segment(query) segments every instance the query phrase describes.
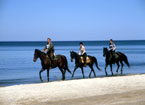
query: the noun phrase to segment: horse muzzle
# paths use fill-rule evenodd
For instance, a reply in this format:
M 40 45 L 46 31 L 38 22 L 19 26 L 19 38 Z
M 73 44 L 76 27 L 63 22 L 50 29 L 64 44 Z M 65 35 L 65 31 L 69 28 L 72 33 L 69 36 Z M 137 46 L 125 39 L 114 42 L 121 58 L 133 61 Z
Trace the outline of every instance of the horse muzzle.
M 107 54 L 103 54 L 103 57 L 107 56 L 105 55 Z
M 34 57 L 33 61 L 36 62 L 36 59 Z
M 73 59 L 71 59 L 71 62 L 73 62 Z

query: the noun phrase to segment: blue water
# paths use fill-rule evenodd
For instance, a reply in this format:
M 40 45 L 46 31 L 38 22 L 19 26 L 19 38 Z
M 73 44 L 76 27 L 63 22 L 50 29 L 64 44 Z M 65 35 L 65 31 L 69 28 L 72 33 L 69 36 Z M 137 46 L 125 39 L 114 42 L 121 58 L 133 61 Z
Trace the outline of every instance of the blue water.
M 6 86 L 22 84 L 39 83 L 40 83 L 39 76 L 39 72 L 41 68 L 40 60 L 38 58 L 37 62 L 33 62 L 34 50 L 38 49 L 42 50 L 47 42 L 0 42 L 0 86 Z M 115 41 L 117 48 L 116 52 L 117 51 L 119 51 L 126 54 L 130 63 L 131 67 L 129 69 L 125 64 L 124 69 L 124 74 L 132 74 L 145 73 L 145 40 L 140 41 L 136 41 L 134 40 L 132 41 Z M 103 56 L 103 47 L 108 47 L 108 41 L 85 41 L 84 44 L 86 48 L 87 54 L 90 55 L 94 56 L 97 58 L 99 66 L 102 70 L 101 72 L 97 70 L 95 66 L 94 66 L 96 74 L 99 77 L 105 76 L 104 68 L 105 66 L 105 59 Z M 53 42 L 55 47 L 55 54 L 62 54 L 66 56 L 68 60 L 68 64 L 71 71 L 73 71 L 75 65 L 74 62 L 70 62 L 70 51 L 74 51 L 78 52 L 79 46 L 79 41 L 55 41 L 57 42 Z M 60 70 L 57 68 L 50 70 L 50 81 L 54 81 L 61 80 L 61 75 L 62 77 Z M 76 73 L 75 71 L 74 79 L 82 78 L 82 74 L 80 69 L 77 69 Z M 90 68 L 86 67 L 85 69 L 84 67 L 85 77 L 88 78 L 90 72 Z M 47 75 L 45 70 L 42 74 L 42 77 L 45 82 L 47 79 L 46 75 Z M 66 78 L 67 80 L 71 79 L 71 75 L 68 73 L 66 73 Z M 116 65 L 113 65 L 113 70 L 115 74 L 116 66 Z M 108 67 L 107 70 L 110 75 L 111 75 L 110 71 L 110 67 Z

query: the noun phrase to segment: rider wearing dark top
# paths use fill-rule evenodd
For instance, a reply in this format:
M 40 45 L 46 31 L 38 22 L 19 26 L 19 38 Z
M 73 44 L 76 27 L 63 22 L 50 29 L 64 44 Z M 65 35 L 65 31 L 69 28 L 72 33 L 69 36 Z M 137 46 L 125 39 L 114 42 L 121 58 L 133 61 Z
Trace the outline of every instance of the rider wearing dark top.
M 52 66 L 53 65 L 54 53 L 54 47 L 53 43 L 52 43 L 50 38 L 48 38 L 47 41 L 47 43 L 44 49 L 43 48 L 43 52 L 47 51 L 47 54 L 51 61 Z
M 114 60 L 115 58 L 115 51 L 116 47 L 113 40 L 111 38 L 110 40 L 109 49 L 111 54 L 113 58 Z

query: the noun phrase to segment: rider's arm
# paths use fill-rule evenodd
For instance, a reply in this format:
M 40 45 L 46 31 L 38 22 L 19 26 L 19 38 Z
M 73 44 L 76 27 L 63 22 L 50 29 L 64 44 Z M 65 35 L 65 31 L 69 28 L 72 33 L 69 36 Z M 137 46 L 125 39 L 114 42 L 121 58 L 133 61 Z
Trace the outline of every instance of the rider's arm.
M 114 43 L 113 46 L 113 51 L 115 51 L 116 47 Z
M 111 43 L 109 46 L 109 50 L 113 50 L 113 47 Z
M 79 50 L 79 55 L 81 55 L 81 46 Z
M 45 52 L 47 50 L 46 46 L 42 51 L 43 52 Z
M 79 55 L 81 55 L 81 50 L 79 50 Z
M 50 44 L 47 46 L 47 51 L 51 50 L 53 48 L 53 44 L 52 43 L 48 43 Z
M 85 52 L 85 47 L 81 47 L 83 48 L 83 51 L 82 56 Z
M 42 51 L 43 52 L 48 51 L 49 44 L 48 43 Z

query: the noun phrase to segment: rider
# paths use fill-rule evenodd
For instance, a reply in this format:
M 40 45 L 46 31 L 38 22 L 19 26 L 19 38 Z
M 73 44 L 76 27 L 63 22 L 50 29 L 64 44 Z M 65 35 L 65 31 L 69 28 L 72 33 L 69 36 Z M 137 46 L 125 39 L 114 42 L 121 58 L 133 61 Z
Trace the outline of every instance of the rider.
M 42 51 L 44 52 L 47 51 L 47 54 L 51 61 L 51 66 L 53 66 L 54 54 L 54 47 L 53 43 L 52 43 L 50 38 L 48 38 L 47 41 L 47 43 L 45 47 Z
M 84 66 L 88 65 L 86 63 L 86 58 L 87 54 L 86 53 L 85 48 L 82 42 L 80 42 L 80 44 L 79 55 L 82 55 L 84 60 Z
M 115 58 L 115 51 L 116 47 L 113 40 L 111 38 L 110 40 L 109 49 L 111 54 L 113 58 L 114 60 Z

